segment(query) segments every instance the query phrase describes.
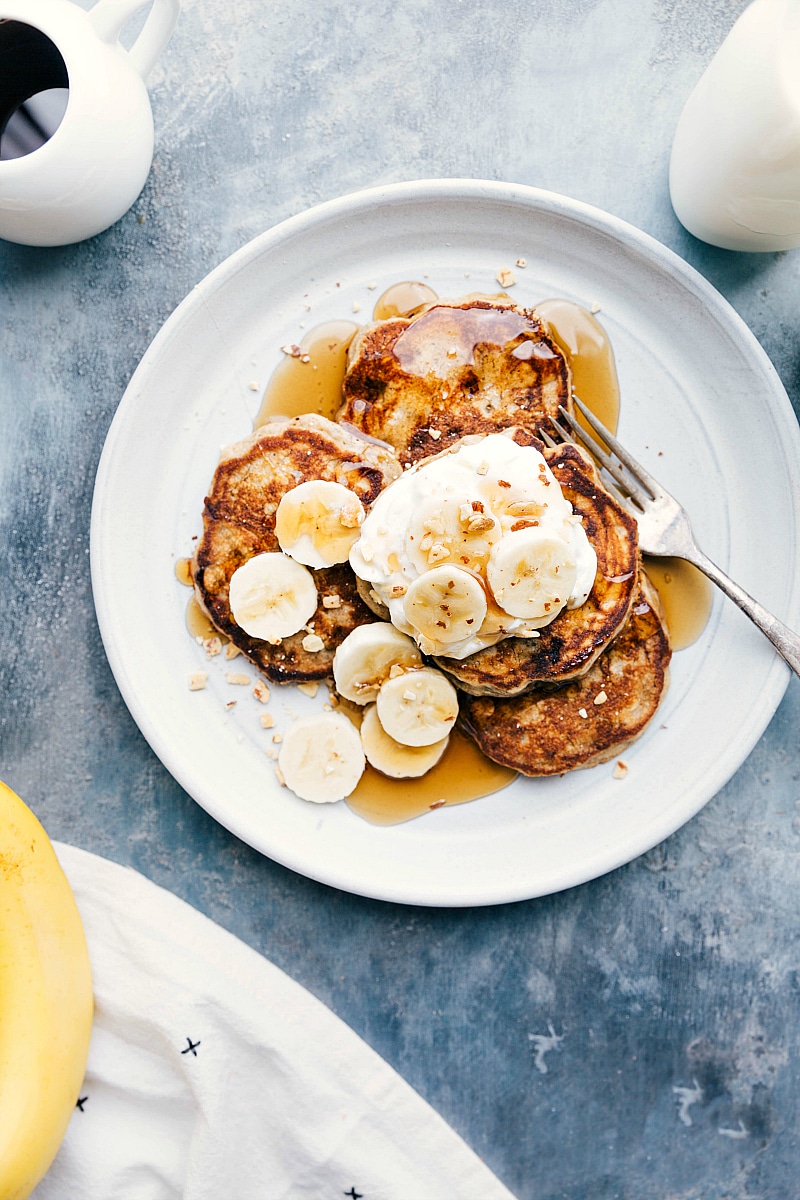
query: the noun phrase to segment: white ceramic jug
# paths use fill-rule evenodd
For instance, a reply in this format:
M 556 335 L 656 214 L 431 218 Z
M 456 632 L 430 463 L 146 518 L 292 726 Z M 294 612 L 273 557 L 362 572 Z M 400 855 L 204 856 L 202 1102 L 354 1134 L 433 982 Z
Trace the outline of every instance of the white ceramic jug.
M 154 136 L 152 113 L 144 80 L 172 33 L 180 11 L 181 0 L 154 0 L 145 24 L 129 52 L 119 43 L 119 34 L 127 19 L 151 0 L 100 0 L 87 12 L 68 0 L 0 0 L 0 138 L 20 113 L 41 135 L 40 144 L 29 152 L 16 150 L 17 157 L 4 157 L 0 139 L 0 237 L 20 243 L 44 246 L 69 244 L 93 236 L 117 221 L 130 207 L 144 185 L 153 159 Z M 38 128 L 36 100 L 62 96 L 66 101 L 55 113 L 52 132 Z
M 687 101 L 676 128 L 670 164 L 670 192 L 674 210 L 684 226 L 698 238 L 722 248 L 749 251 L 774 251 L 800 246 L 800 0 L 756 0 L 741 15 Z

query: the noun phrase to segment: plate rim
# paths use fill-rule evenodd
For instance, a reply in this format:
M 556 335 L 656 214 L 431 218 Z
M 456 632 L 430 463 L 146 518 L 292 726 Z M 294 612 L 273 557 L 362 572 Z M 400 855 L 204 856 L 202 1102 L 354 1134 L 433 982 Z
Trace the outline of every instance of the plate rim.
M 770 380 L 779 422 L 795 422 L 793 441 L 798 454 L 796 421 L 789 397 L 772 362 L 744 320 L 704 276 L 671 249 L 624 220 L 578 200 L 528 185 L 486 180 L 454 178 L 413 180 L 361 189 L 313 206 L 272 225 L 225 258 L 195 285 L 162 324 L 142 356 L 124 392 L 106 436 L 95 479 L 90 535 L 92 586 L 97 619 L 107 658 L 121 695 L 148 744 L 180 786 L 220 824 L 260 852 L 304 876 L 351 893 L 392 902 L 439 907 L 481 906 L 520 901 L 565 890 L 610 872 L 640 856 L 690 821 L 732 776 L 730 770 L 679 824 L 654 822 L 654 838 L 647 844 L 606 855 L 604 865 L 566 875 L 559 885 L 485 888 L 479 897 L 467 889 L 447 888 L 446 899 L 435 890 L 425 894 L 388 883 L 379 890 L 361 887 L 331 871 L 318 871 L 254 842 L 252 834 L 242 830 L 207 794 L 202 801 L 184 780 L 188 772 L 174 768 L 173 756 L 137 696 L 108 621 L 108 597 L 98 559 L 102 531 L 103 505 L 113 453 L 121 434 L 128 407 L 172 336 L 219 287 L 260 256 L 318 224 L 379 206 L 402 205 L 405 201 L 428 202 L 443 200 L 476 203 L 508 203 L 566 217 L 634 248 L 658 271 L 663 271 L 714 310 L 721 323 L 741 337 Z M 752 750 L 773 717 L 790 680 L 790 669 L 776 658 L 759 692 L 762 717 L 754 723 L 735 772 Z M 800 584 L 794 585 L 789 608 L 800 611 Z

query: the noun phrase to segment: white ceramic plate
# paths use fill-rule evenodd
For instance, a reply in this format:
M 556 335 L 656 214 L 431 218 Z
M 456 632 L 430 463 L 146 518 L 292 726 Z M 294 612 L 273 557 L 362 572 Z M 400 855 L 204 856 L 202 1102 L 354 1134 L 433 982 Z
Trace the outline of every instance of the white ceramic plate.
M 800 439 L 796 420 L 775 370 L 744 323 L 706 281 L 663 246 L 618 220 L 574 201 L 521 186 L 454 180 L 395 185 L 348 196 L 287 221 L 250 243 L 211 273 L 176 310 L 148 349 L 123 398 L 107 439 L 97 477 L 92 524 L 92 576 L 98 617 L 109 660 L 122 694 L 149 744 L 190 795 L 227 828 L 258 850 L 305 875 L 349 891 L 388 900 L 442 906 L 500 903 L 550 893 L 595 877 L 647 851 L 697 813 L 738 768 L 770 721 L 789 676 L 767 642 L 731 604 L 718 597 L 706 633 L 695 646 L 674 656 L 671 688 L 657 719 L 628 753 L 628 777 L 616 781 L 609 765 L 551 780 L 519 780 L 501 793 L 388 828 L 368 825 L 344 805 L 310 806 L 278 786 L 269 757 L 272 733 L 261 728 L 251 691 L 226 682 L 225 673 L 240 666 L 206 658 L 184 629 L 187 593 L 172 573 L 176 558 L 190 554 L 220 447 L 249 433 L 260 394 L 284 346 L 324 319 L 369 319 L 376 296 L 394 281 L 425 278 L 441 297 L 497 289 L 496 272 L 524 258 L 512 297 L 526 304 L 560 295 L 599 309 L 616 353 L 622 393 L 621 438 L 689 508 L 701 545 L 737 580 L 789 623 L 800 624 L 800 576 L 794 532 L 800 525 Z M 322 706 L 291 689 L 273 689 L 272 708 L 280 725 L 291 713 Z M 209 669 L 208 688 L 191 693 L 186 679 L 198 669 Z

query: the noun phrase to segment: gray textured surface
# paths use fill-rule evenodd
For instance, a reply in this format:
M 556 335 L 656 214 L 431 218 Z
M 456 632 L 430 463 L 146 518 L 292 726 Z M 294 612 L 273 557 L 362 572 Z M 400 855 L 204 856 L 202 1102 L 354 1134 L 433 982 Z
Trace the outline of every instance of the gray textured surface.
M 138 868 L 253 945 L 327 1003 L 406 1077 L 474 1147 L 521 1200 L 792 1198 L 800 1196 L 798 858 L 800 839 L 800 684 L 794 679 L 774 720 L 747 763 L 698 817 L 660 848 L 604 878 L 552 898 L 485 910 L 439 911 L 398 907 L 334 892 L 263 859 L 217 826 L 166 774 L 129 717 L 106 663 L 94 616 L 89 580 L 88 535 L 93 479 L 103 440 L 128 378 L 164 318 L 206 272 L 257 232 L 315 202 L 380 182 L 439 176 L 485 177 L 538 185 L 602 207 L 657 236 L 703 272 L 735 306 L 764 345 L 800 411 L 800 254 L 740 256 L 702 246 L 680 228 L 669 206 L 665 176 L 672 130 L 684 98 L 743 5 L 737 0 L 586 0 L 409 1 L 393 8 L 368 0 L 352 9 L 304 0 L 193 0 L 151 81 L 158 145 L 151 177 L 132 211 L 109 232 L 81 246 L 45 251 L 0 244 L 0 735 L 0 773 L 34 808 L 52 835 Z

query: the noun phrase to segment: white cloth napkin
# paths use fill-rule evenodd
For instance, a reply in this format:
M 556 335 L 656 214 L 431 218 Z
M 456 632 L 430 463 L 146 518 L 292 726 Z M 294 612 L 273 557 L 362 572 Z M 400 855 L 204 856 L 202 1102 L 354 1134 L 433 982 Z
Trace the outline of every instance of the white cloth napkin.
M 514 1200 L 508 1192 L 454 1132 L 373 1050 L 321 1003 L 264 958 L 180 900 L 133 871 L 72 847 L 57 843 L 56 851 L 76 896 L 86 931 L 93 971 L 96 1009 L 87 1073 L 79 1102 L 54 1165 L 34 1193 L 36 1200 L 338 1200 L 346 1196 L 374 1200 Z

